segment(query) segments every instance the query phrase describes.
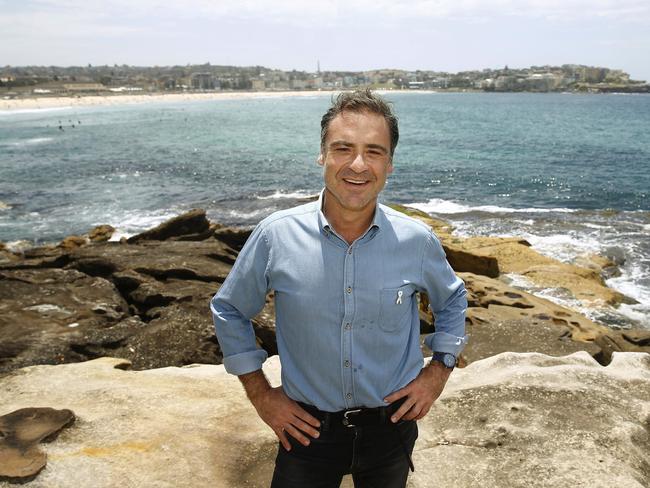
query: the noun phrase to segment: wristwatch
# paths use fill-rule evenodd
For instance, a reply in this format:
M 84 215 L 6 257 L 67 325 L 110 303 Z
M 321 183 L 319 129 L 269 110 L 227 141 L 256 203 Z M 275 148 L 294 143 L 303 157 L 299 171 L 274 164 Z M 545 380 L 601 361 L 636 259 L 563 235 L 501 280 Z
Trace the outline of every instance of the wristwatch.
M 448 369 L 452 369 L 456 366 L 457 360 L 456 356 L 450 353 L 438 352 L 434 352 L 432 356 L 432 361 L 436 361 L 440 363 Z

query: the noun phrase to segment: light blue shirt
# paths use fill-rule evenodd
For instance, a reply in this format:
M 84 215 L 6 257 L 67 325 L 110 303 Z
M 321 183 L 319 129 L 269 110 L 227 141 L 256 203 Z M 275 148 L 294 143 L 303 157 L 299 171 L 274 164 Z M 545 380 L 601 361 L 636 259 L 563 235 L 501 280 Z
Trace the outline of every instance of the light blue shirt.
M 321 212 L 323 193 L 318 201 L 275 213 L 258 224 L 241 251 L 229 275 L 211 302 L 216 333 L 224 356 L 223 363 L 229 373 L 240 375 L 260 369 L 268 354 L 257 347 L 251 319 L 263 308 L 268 291 L 274 290 L 277 346 L 282 366 L 282 386 L 289 397 L 327 411 L 337 411 L 350 408 L 383 406 L 385 397 L 413 380 L 421 370 L 423 359 L 419 344 L 420 326 L 416 291 L 427 292 L 435 319 L 436 332 L 427 336 L 424 343 L 433 350 L 458 355 L 466 343 L 465 329 L 466 293 L 463 283 L 454 273 L 437 238 L 425 224 L 378 203 L 371 227 L 350 245 L 335 232 Z

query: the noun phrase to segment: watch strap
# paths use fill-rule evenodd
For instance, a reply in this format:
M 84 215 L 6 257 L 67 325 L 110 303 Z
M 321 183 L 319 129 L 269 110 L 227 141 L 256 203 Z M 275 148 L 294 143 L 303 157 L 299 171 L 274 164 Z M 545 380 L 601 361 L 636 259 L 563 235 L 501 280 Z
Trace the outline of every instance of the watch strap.
M 434 352 L 431 360 L 441 363 L 445 368 L 450 369 L 454 369 L 457 363 L 457 357 L 450 353 L 438 352 Z

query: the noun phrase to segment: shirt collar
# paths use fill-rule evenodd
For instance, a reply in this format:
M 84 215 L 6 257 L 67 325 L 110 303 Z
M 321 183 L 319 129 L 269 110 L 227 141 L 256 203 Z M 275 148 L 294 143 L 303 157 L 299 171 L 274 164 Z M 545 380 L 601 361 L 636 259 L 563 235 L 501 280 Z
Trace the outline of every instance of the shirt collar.
M 334 229 L 330 225 L 326 217 L 323 212 L 323 206 L 325 187 L 320 193 L 317 201 L 318 209 L 318 220 L 320 231 L 332 232 Z M 373 220 L 368 230 L 375 228 L 379 231 L 386 219 L 384 212 L 379 204 L 377 202 L 375 209 Z M 366 231 L 365 235 L 369 231 Z

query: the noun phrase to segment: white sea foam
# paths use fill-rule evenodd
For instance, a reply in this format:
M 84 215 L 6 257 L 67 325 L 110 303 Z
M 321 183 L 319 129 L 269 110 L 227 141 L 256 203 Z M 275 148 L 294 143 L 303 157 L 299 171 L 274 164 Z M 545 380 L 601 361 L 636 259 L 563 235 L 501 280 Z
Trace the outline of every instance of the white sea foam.
M 6 248 L 11 252 L 20 253 L 34 246 L 34 243 L 26 240 L 18 240 L 14 241 L 6 242 Z
M 640 323 L 644 327 L 650 329 L 650 306 L 646 305 L 635 305 L 623 304 L 618 307 L 617 312 L 626 317 L 634 321 Z
M 259 209 L 248 212 L 244 212 L 233 210 L 228 210 L 228 215 L 236 219 L 250 219 L 264 215 L 268 213 L 268 209 Z
M 650 308 L 650 287 L 642 285 L 643 282 L 650 282 L 650 278 L 648 270 L 638 265 L 624 266 L 621 270 L 620 276 L 614 277 L 607 280 L 606 284 L 627 296 L 632 298 L 640 303 L 644 303 Z
M 172 210 L 163 210 L 156 212 L 134 211 L 121 216 L 110 216 L 104 219 L 100 222 L 96 222 L 92 225 L 100 225 L 108 223 L 117 229 L 111 237 L 109 241 L 118 241 L 123 237 L 129 238 L 133 235 L 156 226 L 167 220 L 177 216 L 180 212 L 176 212 Z
M 256 196 L 256 198 L 260 200 L 275 199 L 302 199 L 306 198 L 317 197 L 319 194 L 313 194 L 303 190 L 299 190 L 294 192 L 283 192 L 278 190 L 273 193 L 274 194 L 262 196 Z
M 579 256 L 589 253 L 599 253 L 602 249 L 602 242 L 594 236 L 584 234 L 580 235 L 568 234 L 555 234 L 544 236 L 536 235 L 528 233 L 522 233 L 522 237 L 528 241 L 536 251 L 548 256 L 564 262 L 570 262 Z
M 568 208 L 513 208 L 490 205 L 472 206 L 467 205 L 447 200 L 434 198 L 425 203 L 413 203 L 405 205 L 428 213 L 443 214 L 457 214 L 473 212 L 496 213 L 568 213 L 576 211 Z
M 136 234 L 131 232 L 126 232 L 122 230 L 118 229 L 116 229 L 116 230 L 111 236 L 109 240 L 109 242 L 119 242 L 122 238 L 126 238 L 127 239 Z
M 0 110 L 0 116 L 22 115 L 25 114 L 39 113 L 68 110 L 74 108 L 71 106 L 64 106 L 62 107 L 49 107 L 45 108 L 25 109 L 20 109 Z
M 2 201 L 0 201 L 0 211 L 7 210 L 13 209 L 12 208 L 12 206 Z
M 568 291 L 563 288 L 544 288 L 534 284 L 531 280 L 524 276 L 513 273 L 509 273 L 504 275 L 509 285 L 522 290 L 566 308 L 576 311 L 593 319 L 593 311 L 583 306 L 582 302 L 574 298 Z
M 514 273 L 508 273 L 503 275 L 506 279 L 508 285 L 517 288 L 527 290 L 532 290 L 535 286 L 532 281 L 528 278 L 522 275 Z
M 29 146 L 46 143 L 55 140 L 50 137 L 40 137 L 38 138 L 34 138 L 22 140 L 12 141 L 8 141 L 0 144 L 0 146 L 11 147 L 18 147 Z

